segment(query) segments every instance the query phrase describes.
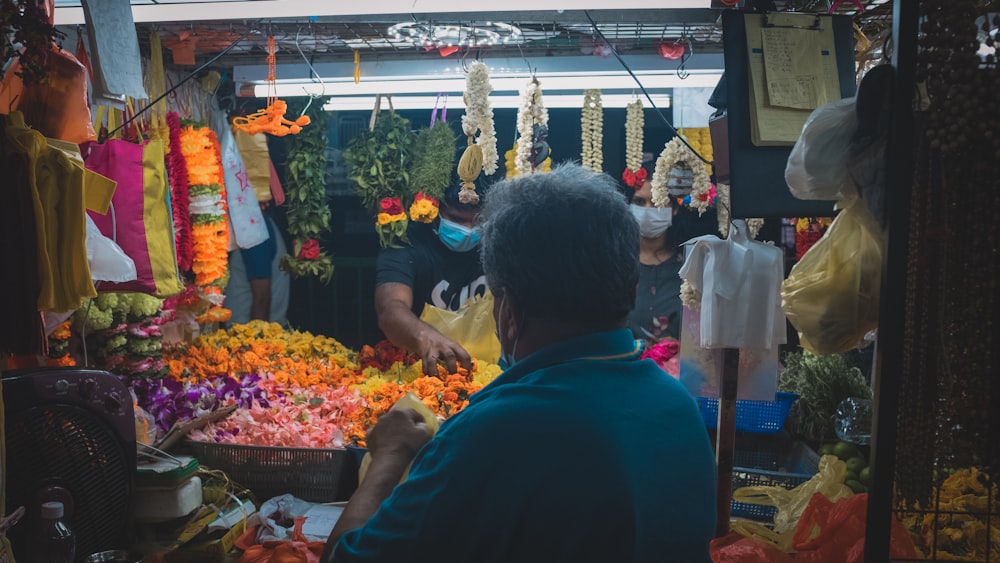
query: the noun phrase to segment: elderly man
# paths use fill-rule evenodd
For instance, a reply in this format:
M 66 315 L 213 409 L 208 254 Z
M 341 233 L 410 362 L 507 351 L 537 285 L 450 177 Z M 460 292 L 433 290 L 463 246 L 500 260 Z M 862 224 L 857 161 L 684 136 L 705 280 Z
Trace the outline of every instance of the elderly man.
M 682 386 L 649 360 L 639 360 L 641 349 L 624 322 L 634 303 L 638 271 L 639 231 L 624 199 L 609 176 L 595 174 L 576 165 L 562 165 L 549 174 L 532 175 L 496 185 L 483 212 L 481 257 L 487 282 L 495 296 L 494 314 L 504 355 L 511 367 L 472 398 L 467 408 L 443 424 L 432 440 L 417 412 L 403 409 L 385 414 L 368 437 L 373 463 L 328 540 L 324 561 L 547 562 L 710 562 L 708 549 L 715 527 L 715 467 L 709 439 L 695 403 Z M 396 485 L 412 461 L 407 481 Z

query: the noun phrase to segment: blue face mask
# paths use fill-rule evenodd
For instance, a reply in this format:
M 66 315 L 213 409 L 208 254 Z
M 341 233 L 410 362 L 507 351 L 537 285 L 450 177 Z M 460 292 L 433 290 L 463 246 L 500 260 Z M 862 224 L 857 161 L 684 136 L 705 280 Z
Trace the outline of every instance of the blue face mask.
M 480 240 L 480 230 L 479 226 L 471 228 L 454 222 L 441 217 L 438 229 L 438 236 L 443 244 L 453 251 L 462 253 L 470 251 L 476 248 Z

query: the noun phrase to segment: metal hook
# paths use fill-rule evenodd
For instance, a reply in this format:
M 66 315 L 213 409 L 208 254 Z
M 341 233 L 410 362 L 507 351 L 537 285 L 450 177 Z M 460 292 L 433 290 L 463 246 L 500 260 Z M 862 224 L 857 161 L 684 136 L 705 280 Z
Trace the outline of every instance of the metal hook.
M 519 52 L 529 71 L 532 81 L 537 81 L 535 70 L 531 65 L 524 52 L 520 43 L 517 44 Z
M 676 70 L 676 75 L 682 80 L 687 78 L 690 76 L 690 72 L 686 68 L 686 62 L 689 60 L 693 53 L 693 43 L 687 33 L 687 26 L 686 23 L 682 32 L 681 41 L 685 42 L 685 48 L 680 60 L 680 62 Z

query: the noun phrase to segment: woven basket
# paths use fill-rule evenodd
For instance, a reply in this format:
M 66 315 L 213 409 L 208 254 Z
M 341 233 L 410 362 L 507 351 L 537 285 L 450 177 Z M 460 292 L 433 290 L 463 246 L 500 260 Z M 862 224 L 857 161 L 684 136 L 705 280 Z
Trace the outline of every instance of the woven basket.
M 317 449 L 256 446 L 187 441 L 201 465 L 226 472 L 231 479 L 253 491 L 260 502 L 285 494 L 291 494 L 300 499 L 312 502 L 332 502 L 348 500 L 357 487 L 357 467 L 353 454 L 344 449 Z

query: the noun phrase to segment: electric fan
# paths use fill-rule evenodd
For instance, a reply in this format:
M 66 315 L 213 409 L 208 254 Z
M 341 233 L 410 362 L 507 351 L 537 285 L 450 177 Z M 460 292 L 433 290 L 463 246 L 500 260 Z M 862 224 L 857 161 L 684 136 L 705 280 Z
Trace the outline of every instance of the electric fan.
M 130 545 L 134 520 L 134 494 L 136 466 L 135 425 L 131 398 L 127 387 L 115 376 L 107 372 L 72 368 L 35 368 L 3 372 L 3 394 L 6 423 L 6 514 L 23 505 L 26 509 L 25 518 L 8 532 L 16 561 L 24 561 L 25 548 L 43 502 L 58 500 L 66 507 L 67 520 L 76 535 L 76 551 L 79 560 L 93 553 L 114 549 L 127 549 Z

